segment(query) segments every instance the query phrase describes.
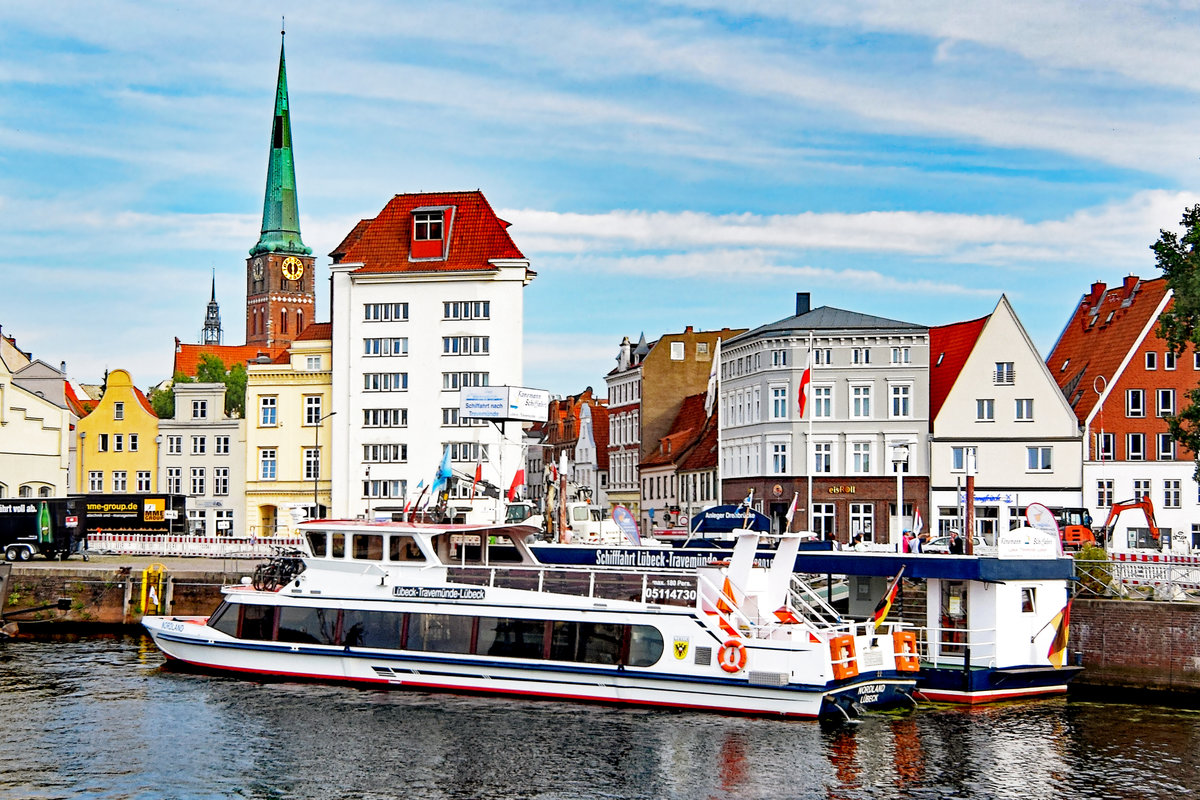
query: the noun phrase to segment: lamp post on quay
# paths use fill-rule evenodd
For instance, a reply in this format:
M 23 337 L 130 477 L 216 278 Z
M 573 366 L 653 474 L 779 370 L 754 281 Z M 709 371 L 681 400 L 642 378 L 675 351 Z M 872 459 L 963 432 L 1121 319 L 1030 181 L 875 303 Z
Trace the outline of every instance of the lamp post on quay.
M 892 460 L 897 478 L 896 530 L 902 539 L 904 532 L 903 521 L 903 471 L 908 462 L 909 454 L 908 442 L 901 442 L 893 445 Z
M 319 434 L 323 421 L 331 417 L 338 412 L 332 411 L 318 418 L 314 425 L 314 462 L 313 469 L 314 491 L 314 502 L 313 519 L 317 519 L 319 512 L 319 503 L 318 484 L 320 473 L 321 460 L 320 455 Z

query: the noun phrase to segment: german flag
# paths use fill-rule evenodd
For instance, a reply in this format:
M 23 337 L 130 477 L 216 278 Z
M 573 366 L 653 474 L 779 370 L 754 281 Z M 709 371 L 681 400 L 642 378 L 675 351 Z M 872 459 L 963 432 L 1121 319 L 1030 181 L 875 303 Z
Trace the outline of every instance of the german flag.
M 1069 636 L 1069 624 L 1071 601 L 1070 599 L 1063 608 L 1049 623 L 1055 627 L 1055 635 L 1051 643 L 1048 653 L 1049 662 L 1057 669 L 1061 669 L 1065 661 Z
M 873 618 L 876 631 L 882 625 L 892 605 L 899 590 L 901 579 L 905 568 L 903 564 L 885 594 L 878 603 L 874 611 Z

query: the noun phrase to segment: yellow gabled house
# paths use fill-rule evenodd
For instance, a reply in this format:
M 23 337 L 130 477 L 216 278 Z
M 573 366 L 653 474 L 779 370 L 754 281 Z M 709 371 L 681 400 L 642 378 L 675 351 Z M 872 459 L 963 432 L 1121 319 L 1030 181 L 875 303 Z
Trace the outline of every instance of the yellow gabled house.
M 105 391 L 95 408 L 76 424 L 77 468 L 77 490 L 82 493 L 148 493 L 157 491 L 157 446 L 158 420 L 144 394 L 135 387 L 129 373 L 124 370 L 113 370 L 108 374 Z

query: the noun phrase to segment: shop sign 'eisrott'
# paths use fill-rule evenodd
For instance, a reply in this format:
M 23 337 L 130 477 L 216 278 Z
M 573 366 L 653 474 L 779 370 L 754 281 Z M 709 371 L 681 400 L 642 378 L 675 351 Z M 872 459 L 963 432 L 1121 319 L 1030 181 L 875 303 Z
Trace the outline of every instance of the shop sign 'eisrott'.
M 460 416 L 470 418 L 502 421 L 506 420 L 543 422 L 547 418 L 550 395 L 548 391 L 521 387 L 503 386 L 489 386 L 487 387 L 468 387 L 460 389 Z

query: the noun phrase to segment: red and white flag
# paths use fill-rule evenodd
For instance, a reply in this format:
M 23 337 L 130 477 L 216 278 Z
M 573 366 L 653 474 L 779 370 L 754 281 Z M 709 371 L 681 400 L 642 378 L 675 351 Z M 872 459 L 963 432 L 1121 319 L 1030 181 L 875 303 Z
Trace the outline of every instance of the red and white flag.
M 912 534 L 919 536 L 923 527 L 923 520 L 920 513 L 919 508 L 914 508 L 914 512 L 912 526 Z
M 525 473 L 523 469 L 518 469 L 508 490 L 507 499 L 510 503 L 514 500 L 519 490 L 525 484 Z
M 477 462 L 477 464 L 471 490 L 471 499 L 474 500 L 477 485 L 482 479 L 482 467 L 481 462 Z
M 798 492 L 794 492 L 793 500 L 786 514 L 787 527 L 787 531 L 790 532 L 792 527 L 793 519 L 797 508 L 798 500 Z
M 806 361 L 806 366 L 804 371 L 801 376 L 798 392 L 798 404 L 800 417 L 804 418 L 810 388 L 811 378 L 811 369 L 812 355 L 810 351 Z

